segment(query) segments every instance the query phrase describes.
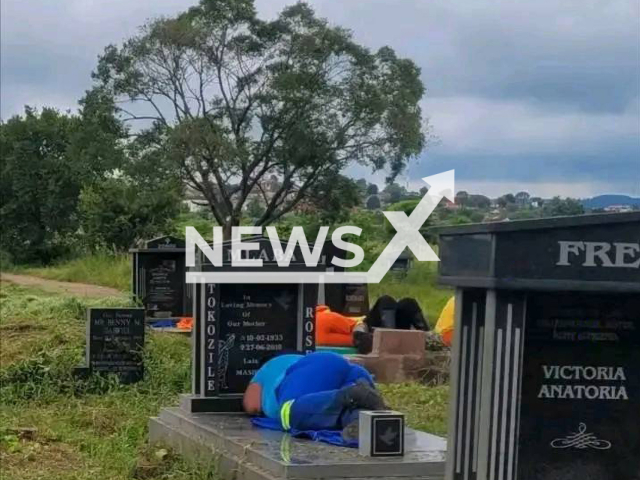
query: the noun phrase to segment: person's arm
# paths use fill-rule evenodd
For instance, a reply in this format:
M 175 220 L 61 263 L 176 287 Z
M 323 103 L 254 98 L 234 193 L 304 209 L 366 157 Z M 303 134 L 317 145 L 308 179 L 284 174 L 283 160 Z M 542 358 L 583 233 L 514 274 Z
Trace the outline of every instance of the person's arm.
M 250 383 L 245 391 L 243 398 L 243 407 L 245 412 L 251 415 L 260 415 L 262 409 L 261 405 L 262 391 L 262 386 L 258 383 Z

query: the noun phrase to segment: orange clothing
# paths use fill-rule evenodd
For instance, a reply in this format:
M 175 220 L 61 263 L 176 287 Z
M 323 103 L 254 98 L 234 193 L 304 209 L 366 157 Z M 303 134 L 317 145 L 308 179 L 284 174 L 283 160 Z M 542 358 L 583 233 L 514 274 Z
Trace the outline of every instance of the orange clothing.
M 182 329 L 185 330 L 192 330 L 193 324 L 193 318 L 191 317 L 182 317 L 178 323 L 176 324 L 176 328 Z
M 360 323 L 357 319 L 345 316 L 331 311 L 326 305 L 320 305 L 316 307 L 316 344 L 323 346 L 343 346 L 348 347 L 353 346 L 353 330 L 358 323 Z

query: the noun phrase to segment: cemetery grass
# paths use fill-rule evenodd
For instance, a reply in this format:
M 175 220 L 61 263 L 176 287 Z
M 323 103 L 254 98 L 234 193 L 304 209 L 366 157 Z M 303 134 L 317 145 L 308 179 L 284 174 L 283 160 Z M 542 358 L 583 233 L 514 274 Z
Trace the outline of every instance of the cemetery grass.
M 131 258 L 126 254 L 97 253 L 85 256 L 45 268 L 22 268 L 17 272 L 54 280 L 86 283 L 110 287 L 125 291 L 130 291 L 131 267 Z M 440 313 L 446 302 L 453 294 L 451 289 L 440 286 L 436 284 L 437 262 L 414 262 L 412 267 L 406 275 L 400 275 L 389 272 L 380 284 L 373 284 L 369 285 L 370 297 L 372 303 L 380 296 L 386 294 L 396 298 L 411 297 L 418 301 L 432 326 L 436 323 Z
M 26 479 L 137 479 L 157 480 L 218 479 L 213 458 L 208 464 L 189 462 L 157 446 L 149 447 L 146 442 L 148 418 L 157 414 L 161 407 L 176 405 L 179 394 L 190 389 L 190 348 L 188 339 L 180 335 L 150 334 L 147 339 L 145 380 L 135 385 L 123 386 L 111 379 L 93 377 L 83 382 L 75 380 L 72 369 L 82 363 L 84 357 L 85 311 L 88 306 L 122 306 L 122 299 L 104 298 L 94 300 L 44 292 L 3 283 L 0 299 L 0 459 L 3 480 Z M 381 386 L 389 405 L 406 413 L 408 425 L 438 434 L 445 434 L 446 419 L 447 387 L 428 387 L 416 384 Z
M 21 268 L 17 272 L 54 280 L 100 285 L 117 289 L 123 291 L 130 291 L 131 271 L 131 256 L 125 253 L 115 254 L 108 252 L 101 252 L 87 255 L 46 267 Z
M 207 478 L 217 480 L 215 465 L 205 465 L 188 462 L 157 447 L 147 447 L 146 442 L 148 418 L 157 414 L 161 406 L 176 404 L 178 393 L 188 391 L 190 350 L 187 339 L 166 335 L 150 335 L 147 344 L 145 381 L 133 386 L 122 386 L 112 379 L 95 377 L 83 383 L 75 379 L 71 371 L 83 361 L 85 318 L 86 306 L 114 306 L 123 300 L 106 298 L 93 300 L 48 294 L 12 285 L 3 285 L 0 301 L 2 312 L 0 326 L 0 459 L 4 479 L 121 479 L 142 478 L 150 480 Z

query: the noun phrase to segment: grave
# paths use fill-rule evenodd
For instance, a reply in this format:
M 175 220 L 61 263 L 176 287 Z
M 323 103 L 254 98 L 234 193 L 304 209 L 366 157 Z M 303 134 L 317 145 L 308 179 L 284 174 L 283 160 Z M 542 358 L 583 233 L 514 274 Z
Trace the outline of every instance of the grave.
M 319 304 L 325 304 L 333 311 L 348 316 L 364 316 L 368 314 L 369 310 L 369 304 L 368 285 L 366 284 L 328 284 L 320 285 L 319 298 Z M 323 247 L 323 254 L 327 271 L 333 271 L 340 272 L 345 270 L 344 267 L 337 267 L 330 263 L 333 257 L 344 259 L 348 259 L 348 255 L 345 250 L 335 247 L 332 242 L 327 241 Z
M 318 284 L 245 285 L 223 284 L 196 284 L 194 291 L 194 329 L 192 333 L 193 357 L 193 381 L 191 394 L 182 395 L 179 408 L 163 408 L 158 416 L 150 419 L 149 430 L 150 442 L 168 446 L 187 456 L 217 457 L 223 478 L 238 480 L 311 479 L 389 480 L 394 479 L 439 480 L 443 478 L 445 441 L 439 437 L 406 428 L 402 443 L 406 455 L 401 458 L 363 458 L 356 449 L 341 448 L 308 440 L 295 439 L 286 433 L 259 429 L 252 426 L 249 417 L 241 413 L 243 392 L 264 356 L 292 349 L 306 354 L 315 350 L 315 310 L 319 296 Z M 243 258 L 263 259 L 262 271 L 279 269 L 268 238 L 258 237 L 244 240 L 259 244 L 259 250 L 244 251 Z M 242 270 L 231 266 L 231 251 L 229 242 L 223 245 L 223 266 L 215 267 L 202 257 L 194 270 L 208 272 L 215 271 Z M 316 267 L 306 267 L 297 247 L 287 271 L 327 271 L 330 258 L 323 261 Z
M 113 374 L 117 375 L 122 383 L 134 383 L 143 379 L 144 373 L 143 353 L 145 328 L 144 308 L 88 308 L 87 313 L 86 342 L 86 367 L 79 368 L 76 372 L 84 374 L 92 373 Z
M 375 378 L 376 382 L 384 384 L 402 383 L 414 381 L 424 381 L 433 384 L 441 384 L 447 375 L 450 358 L 448 351 L 426 351 L 425 346 L 427 332 L 416 330 L 403 330 L 378 328 L 374 330 L 372 350 L 370 354 L 355 354 L 349 355 L 349 360 L 366 368 Z
M 162 236 L 145 242 L 142 247 L 129 249 L 132 256 L 132 287 L 134 298 L 138 299 L 144 306 L 147 318 L 151 320 L 156 319 L 167 319 L 192 316 L 193 302 L 192 298 L 193 290 L 192 285 L 185 282 L 185 243 L 182 239 L 170 236 Z
M 194 303 L 193 355 L 192 359 L 193 373 L 192 394 L 182 396 L 182 407 L 189 412 L 242 412 L 242 396 L 249 382 L 264 358 L 280 352 L 296 352 L 307 353 L 315 350 L 315 309 L 318 299 L 318 284 L 265 284 L 202 284 L 195 284 Z M 245 241 L 259 244 L 259 250 L 242 250 L 243 259 L 263 259 L 262 271 L 285 270 L 278 266 L 270 240 L 265 237 L 253 237 Z M 223 247 L 223 266 L 215 267 L 201 254 L 196 270 L 202 272 L 251 270 L 251 267 L 233 267 L 231 260 L 231 242 L 224 242 Z M 298 246 L 286 271 L 326 271 L 325 261 L 316 267 L 307 267 Z
M 347 316 L 355 317 L 368 315 L 369 309 L 369 305 L 368 284 L 324 284 L 325 296 L 325 304 L 333 311 L 341 314 Z
M 471 479 L 478 480 L 635 480 L 640 478 L 640 292 L 640 212 L 453 227 L 440 230 L 440 280 L 456 287 L 456 315 L 452 366 L 447 480 Z
M 408 272 L 411 267 L 412 261 L 412 257 L 410 253 L 405 249 L 400 254 L 393 263 L 390 268 L 390 272 L 399 274 L 404 276 Z
M 344 448 L 307 440 L 295 439 L 286 433 L 254 428 L 247 416 L 238 414 L 189 413 L 181 408 L 166 408 L 161 411 L 159 416 L 150 420 L 149 429 L 149 440 L 151 444 L 168 446 L 186 457 L 218 460 L 217 470 L 224 479 L 247 480 L 442 480 L 444 474 L 446 441 L 438 436 L 406 428 L 403 439 L 404 457 L 365 457 L 360 455 L 357 449 Z

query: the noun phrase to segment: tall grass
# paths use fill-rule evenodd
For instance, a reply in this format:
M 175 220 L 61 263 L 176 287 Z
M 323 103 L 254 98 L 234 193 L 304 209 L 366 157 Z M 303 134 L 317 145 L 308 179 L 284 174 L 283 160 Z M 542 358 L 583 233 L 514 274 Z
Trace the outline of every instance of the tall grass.
M 84 480 L 95 479 L 123 480 L 132 478 L 185 480 L 198 479 L 219 480 L 212 458 L 205 464 L 191 463 L 170 453 L 164 460 L 157 459 L 155 448 L 147 445 L 148 417 L 156 415 L 163 406 L 176 405 L 179 394 L 189 391 L 191 346 L 188 338 L 150 332 L 145 345 L 145 379 L 134 385 L 121 385 L 113 379 L 94 377 L 82 382 L 74 377 L 73 369 L 83 361 L 85 332 L 85 309 L 91 306 L 122 306 L 123 299 L 90 299 L 50 294 L 7 284 L 0 293 L 0 459 L 3 466 L 3 480 L 47 478 Z M 408 425 L 438 433 L 445 433 L 447 388 L 407 384 L 382 387 L 390 405 L 407 413 Z M 38 430 L 35 439 L 21 439 L 14 429 L 33 426 Z
M 131 259 L 129 255 L 124 253 L 106 253 L 102 252 L 92 254 L 44 268 L 29 268 L 23 271 L 29 274 L 49 279 L 92 284 L 110 287 L 125 291 L 130 290 L 131 268 Z
M 0 300 L 1 315 L 0 410 L 0 453 L 4 479 L 36 478 L 112 479 L 146 478 L 150 480 L 175 479 L 218 478 L 212 465 L 193 465 L 173 456 L 160 462 L 146 443 L 148 418 L 157 414 L 162 406 L 175 404 L 179 393 L 188 392 L 190 347 L 189 340 L 181 336 L 158 335 L 150 334 L 145 345 L 145 379 L 137 385 L 122 386 L 112 378 L 91 377 L 88 381 L 77 380 L 72 370 L 83 361 L 85 330 L 84 312 L 87 307 L 122 305 L 122 299 L 79 299 L 67 296 L 43 295 L 36 291 L 9 285 L 4 287 Z M 36 427 L 36 439 L 21 439 L 13 431 L 21 427 Z
M 436 322 L 441 311 L 449 297 L 453 294 L 452 289 L 437 285 L 437 264 L 433 262 L 420 262 L 414 261 L 408 273 L 402 275 L 397 273 L 389 272 L 380 284 L 370 284 L 369 289 L 372 304 L 379 296 L 386 294 L 399 299 L 405 297 L 413 297 L 418 301 L 432 325 Z M 97 253 L 45 268 L 27 268 L 24 272 L 33 275 L 56 280 L 86 283 L 106 286 L 125 291 L 130 290 L 131 266 L 131 258 L 126 254 L 117 254 Z M 374 256 L 375 252 L 368 252 L 367 258 Z

